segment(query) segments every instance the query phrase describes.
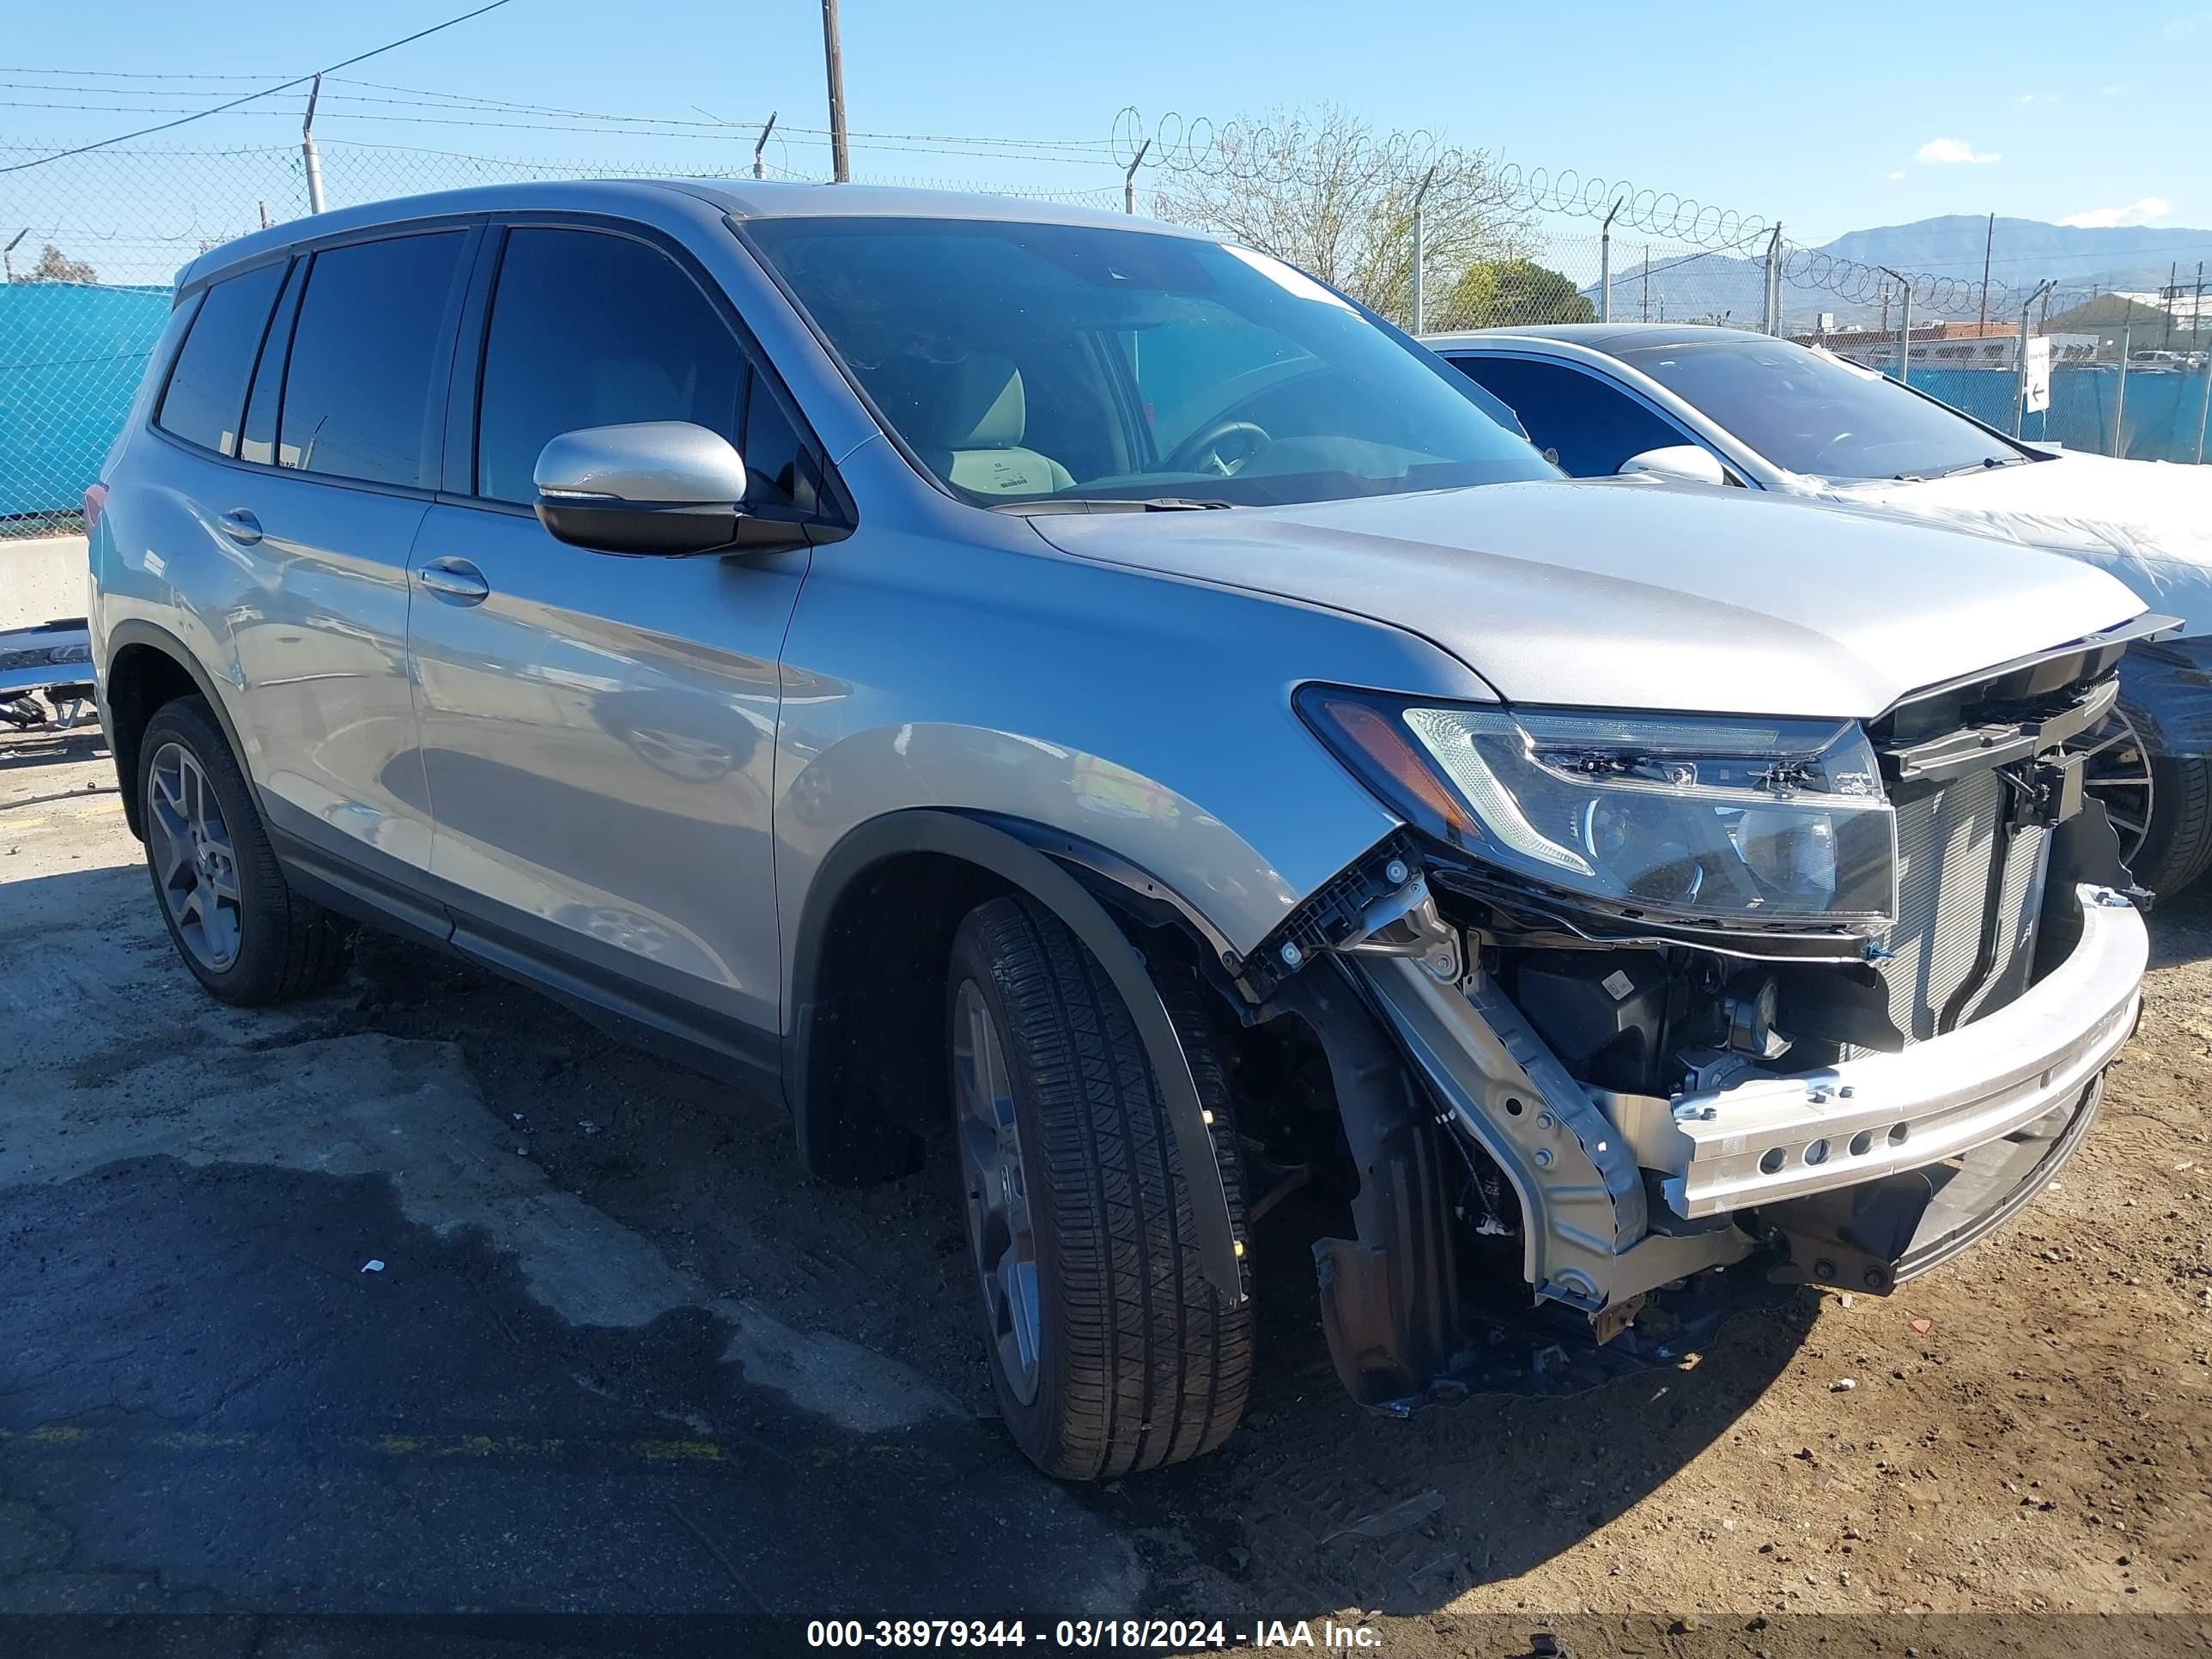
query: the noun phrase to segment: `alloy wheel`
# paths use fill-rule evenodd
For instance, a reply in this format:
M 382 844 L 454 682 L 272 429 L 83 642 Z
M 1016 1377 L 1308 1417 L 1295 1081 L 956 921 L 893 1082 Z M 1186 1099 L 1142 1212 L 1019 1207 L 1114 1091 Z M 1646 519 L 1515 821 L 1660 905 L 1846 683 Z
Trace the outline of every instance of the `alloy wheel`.
M 2104 720 L 2067 747 L 2067 751 L 2084 758 L 2083 788 L 2086 794 L 2103 805 L 2120 843 L 2122 860 L 2132 866 L 2148 836 L 2154 804 L 2154 780 L 2149 755 L 2136 729 L 2117 705 Z
M 987 1000 L 973 980 L 963 980 L 954 1002 L 952 1042 L 957 1129 L 971 1248 L 985 1304 L 988 1325 L 1007 1382 L 1024 1405 L 1034 1402 L 1038 1389 L 1042 1334 L 1036 1252 L 1027 1182 L 1005 1045 Z
M 200 763 L 184 745 L 173 741 L 163 744 L 154 757 L 149 772 L 149 852 L 161 890 L 179 936 L 194 959 L 210 971 L 225 971 L 237 960 L 242 939 L 242 897 L 234 845 L 219 803 Z

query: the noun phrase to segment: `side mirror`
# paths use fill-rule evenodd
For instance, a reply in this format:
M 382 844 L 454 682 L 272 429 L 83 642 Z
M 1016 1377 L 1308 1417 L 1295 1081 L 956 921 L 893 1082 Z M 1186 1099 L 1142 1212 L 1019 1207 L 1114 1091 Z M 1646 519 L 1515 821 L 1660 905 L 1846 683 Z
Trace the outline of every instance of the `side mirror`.
M 1724 486 L 1731 477 L 1720 460 L 1709 451 L 1697 445 L 1686 444 L 1653 448 L 1630 457 L 1618 470 L 1621 476 L 1646 475 Z
M 541 453 L 534 471 L 538 517 L 550 533 L 561 541 L 592 550 L 635 556 L 678 556 L 725 548 L 736 540 L 747 483 L 747 470 L 737 449 L 726 438 L 693 422 L 669 421 L 611 425 L 570 431 L 553 438 Z

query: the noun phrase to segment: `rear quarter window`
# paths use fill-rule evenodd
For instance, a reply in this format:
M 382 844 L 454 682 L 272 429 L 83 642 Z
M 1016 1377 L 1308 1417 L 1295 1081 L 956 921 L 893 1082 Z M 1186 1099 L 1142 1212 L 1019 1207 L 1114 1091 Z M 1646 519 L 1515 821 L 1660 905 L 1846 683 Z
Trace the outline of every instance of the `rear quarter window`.
M 180 438 L 226 456 L 235 455 L 246 386 L 285 268 L 281 261 L 212 285 L 204 297 L 180 351 L 155 418 L 158 427 Z

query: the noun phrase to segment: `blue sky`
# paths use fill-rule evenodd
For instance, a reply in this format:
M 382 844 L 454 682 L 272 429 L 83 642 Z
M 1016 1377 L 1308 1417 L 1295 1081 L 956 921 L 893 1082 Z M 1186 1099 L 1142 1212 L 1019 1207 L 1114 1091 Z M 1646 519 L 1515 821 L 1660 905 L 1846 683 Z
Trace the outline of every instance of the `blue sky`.
M 1308 3 L 1302 0 L 1127 0 L 1082 7 L 974 0 L 843 0 L 848 120 L 857 132 L 1100 143 L 1123 106 L 1213 118 L 1334 100 L 1380 126 L 1423 127 L 1523 164 L 1622 179 L 1786 222 L 1791 239 L 1815 243 L 1845 230 L 1952 212 L 2212 227 L 2203 164 L 2208 112 L 2200 68 L 2212 54 L 2212 12 L 2184 6 L 2084 12 L 2078 4 L 1974 5 L 1870 0 L 1832 9 L 1772 4 L 1517 6 Z M 777 109 L 788 127 L 824 126 L 819 9 L 814 0 L 699 5 L 669 0 L 514 0 L 502 9 L 348 72 L 398 88 L 578 110 L 751 124 Z M 82 9 L 18 0 L 0 56 L 9 68 L 183 75 L 297 74 L 466 8 L 465 0 L 406 0 L 362 9 L 103 0 L 94 33 Z M 632 138 L 558 117 L 453 110 L 434 125 L 409 104 L 340 103 L 335 94 L 317 129 L 327 137 L 480 153 L 647 162 L 700 155 L 715 138 Z M 40 144 L 83 142 L 161 118 L 118 110 L 24 107 L 41 102 L 182 110 L 251 84 L 5 74 L 0 91 L 0 138 Z M 995 184 L 1118 184 L 1110 165 L 1026 157 L 1000 147 L 866 141 L 855 147 L 855 173 Z M 151 143 L 277 143 L 295 133 L 300 97 L 287 94 L 276 114 L 222 117 Z M 823 169 L 827 153 L 799 133 L 770 156 L 803 172 Z M 592 127 L 584 132 L 449 125 L 487 119 Z M 357 87 L 331 89 L 351 98 L 412 96 Z

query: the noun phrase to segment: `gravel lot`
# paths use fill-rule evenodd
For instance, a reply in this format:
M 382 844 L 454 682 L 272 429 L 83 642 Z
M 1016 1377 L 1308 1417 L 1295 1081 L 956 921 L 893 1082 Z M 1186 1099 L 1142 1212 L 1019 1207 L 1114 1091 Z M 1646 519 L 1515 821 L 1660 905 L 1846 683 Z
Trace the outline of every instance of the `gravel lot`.
M 1921 1650 L 2064 1631 L 2110 1651 L 2116 1627 L 2038 1615 L 2191 1613 L 2212 1607 L 2212 1286 L 2203 1086 L 2212 1072 L 2212 902 L 2185 900 L 2158 910 L 2147 1010 L 2088 1145 L 2042 1200 L 1995 1239 L 1891 1298 L 1799 1294 L 1734 1319 L 1689 1355 L 1569 1397 L 1483 1396 L 1401 1423 L 1362 1417 L 1333 1381 L 1297 1242 L 1260 1241 L 1267 1342 L 1249 1424 L 1220 1455 L 1162 1475 L 1071 1493 L 1032 1479 L 982 1419 L 988 1400 L 948 1169 L 860 1194 L 804 1183 L 782 1111 L 619 1047 L 536 996 L 428 951 L 369 938 L 342 988 L 297 1009 L 239 1016 L 202 998 L 170 955 L 94 738 L 0 738 L 0 1257 L 33 1335 L 0 1362 L 0 1612 L 192 1607 L 282 1611 L 509 1607 L 971 1613 L 994 1595 L 1066 1611 L 1231 1607 L 1273 1619 L 1376 1613 L 1393 1652 L 1488 1653 L 1553 1628 L 1587 1651 L 1678 1652 L 1720 1631 L 1741 1651 L 1864 1651 L 1873 1630 L 1779 1615 L 1985 1613 L 2005 1621 L 1921 1626 Z M 236 1376 L 221 1370 L 277 1328 L 288 1337 Z

